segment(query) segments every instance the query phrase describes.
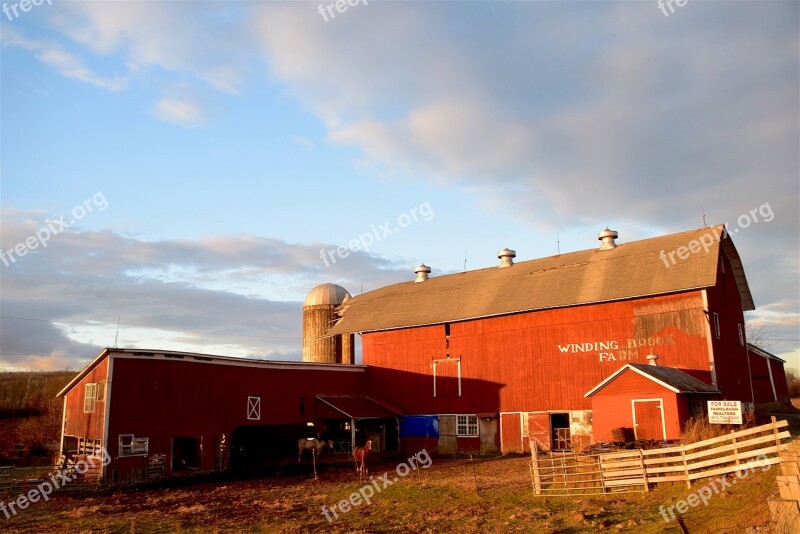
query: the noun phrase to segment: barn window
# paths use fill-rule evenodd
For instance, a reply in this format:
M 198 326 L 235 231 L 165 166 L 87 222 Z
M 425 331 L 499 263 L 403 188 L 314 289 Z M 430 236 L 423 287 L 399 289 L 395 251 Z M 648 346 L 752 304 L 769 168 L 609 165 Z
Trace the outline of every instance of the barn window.
M 121 434 L 119 437 L 119 456 L 129 456 L 146 455 L 148 454 L 149 438 L 138 438 L 131 434 Z
M 85 386 L 84 411 L 86 413 L 90 413 L 95 411 L 95 404 L 97 399 L 98 387 L 97 389 L 98 383 L 87 383 Z
M 744 347 L 745 345 L 745 341 L 743 325 L 740 322 L 738 325 L 738 331 L 740 346 Z
M 261 398 L 256 396 L 248 396 L 247 403 L 247 420 L 261 420 Z
M 457 436 L 478 436 L 478 423 L 476 415 L 457 415 Z
M 460 359 L 441 359 L 433 361 L 433 397 L 438 398 L 444 398 L 461 397 L 462 392 L 461 385 L 461 370 Z
M 715 334 L 716 338 L 719 339 L 721 338 L 721 333 L 719 317 L 718 313 L 714 312 L 716 313 L 713 313 L 713 318 Z

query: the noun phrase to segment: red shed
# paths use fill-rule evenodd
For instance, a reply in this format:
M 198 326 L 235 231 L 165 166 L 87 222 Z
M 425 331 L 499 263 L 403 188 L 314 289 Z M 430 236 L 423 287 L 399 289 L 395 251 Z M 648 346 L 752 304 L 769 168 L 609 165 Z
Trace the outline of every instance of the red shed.
M 629 363 L 611 375 L 584 396 L 591 399 L 593 417 L 593 433 L 596 441 L 612 441 L 612 428 L 632 428 L 636 439 L 674 440 L 679 438 L 685 421 L 693 416 L 703 415 L 707 400 L 719 397 L 720 392 L 715 388 L 678 369 L 645 364 Z
M 754 402 L 759 403 L 773 402 L 790 403 L 788 388 L 784 367 L 785 361 L 778 357 L 752 344 L 747 344 L 748 349 L 753 389 Z

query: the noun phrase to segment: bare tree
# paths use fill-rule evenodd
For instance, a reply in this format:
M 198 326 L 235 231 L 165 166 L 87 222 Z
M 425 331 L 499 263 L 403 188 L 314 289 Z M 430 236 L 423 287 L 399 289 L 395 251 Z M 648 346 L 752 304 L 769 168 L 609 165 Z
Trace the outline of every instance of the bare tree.
M 766 350 L 771 345 L 770 338 L 774 337 L 775 331 L 773 326 L 755 317 L 752 312 L 745 312 L 745 324 L 746 338 L 747 342 L 760 348 Z

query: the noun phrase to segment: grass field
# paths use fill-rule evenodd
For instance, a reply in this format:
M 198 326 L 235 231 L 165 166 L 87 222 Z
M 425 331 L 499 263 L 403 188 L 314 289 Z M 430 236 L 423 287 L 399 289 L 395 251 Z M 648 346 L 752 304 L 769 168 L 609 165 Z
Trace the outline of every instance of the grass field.
M 667 485 L 652 492 L 572 498 L 536 497 L 531 488 L 528 457 L 510 456 L 472 461 L 464 458 L 434 458 L 429 468 L 410 472 L 406 477 L 398 477 L 395 468 L 405 457 L 376 458 L 370 470 L 381 492 L 376 491 L 369 504 L 362 503 L 328 522 L 321 507 L 330 507 L 362 488 L 349 463 L 332 464 L 329 459 L 321 462 L 319 479 L 314 481 L 307 463 L 268 477 L 239 480 L 194 481 L 157 488 L 89 493 L 64 493 L 53 496 L 49 502 L 39 502 L 10 519 L 3 519 L 3 530 L 11 532 L 52 532 L 56 531 L 141 533 L 154 532 L 301 532 L 311 530 L 330 532 L 540 532 L 578 533 L 602 530 L 639 533 L 680 532 L 674 521 L 667 525 L 659 514 L 659 506 L 673 504 L 707 483 L 699 480 L 690 491 L 682 485 Z M 747 527 L 757 526 L 766 533 L 769 516 L 766 499 L 777 492 L 774 467 L 766 472 L 756 471 L 702 505 L 683 515 L 691 533 L 754 532 Z M 383 473 L 399 480 L 383 490 Z M 14 496 L 6 495 L 2 500 L 9 501 Z

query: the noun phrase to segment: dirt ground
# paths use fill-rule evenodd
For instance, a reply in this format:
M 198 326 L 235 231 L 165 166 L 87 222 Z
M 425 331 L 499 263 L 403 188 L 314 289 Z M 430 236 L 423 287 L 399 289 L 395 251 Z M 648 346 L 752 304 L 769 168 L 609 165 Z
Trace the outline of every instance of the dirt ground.
M 572 533 L 600 531 L 644 533 L 680 532 L 675 521 L 665 522 L 658 507 L 673 504 L 706 483 L 700 480 L 690 491 L 682 485 L 668 485 L 651 492 L 566 498 L 534 496 L 531 486 L 529 456 L 509 456 L 472 461 L 468 458 L 433 458 L 428 469 L 405 472 L 397 468 L 406 457 L 378 457 L 370 469 L 373 478 L 360 483 L 349 462 L 323 460 L 319 467 L 319 478 L 314 481 L 309 462 L 288 466 L 281 472 L 247 480 L 222 479 L 173 483 L 167 486 L 88 493 L 60 493 L 46 502 L 37 502 L 10 519 L 3 518 L 3 529 L 12 532 L 49 532 L 53 531 L 142 533 L 162 532 L 304 532 L 310 528 L 330 532 L 532 532 Z M 712 499 L 707 506 L 690 509 L 683 517 L 692 534 L 707 532 L 755 532 L 746 528 L 760 525 L 758 532 L 767 532 L 768 513 L 766 499 L 776 492 L 775 470 L 756 473 Z M 329 508 L 371 483 L 377 489 L 368 504 L 362 501 L 344 514 L 339 506 L 335 518 Z M 15 496 L 7 495 L 0 498 L 8 502 Z M 328 519 L 323 513 L 323 505 L 328 511 Z

